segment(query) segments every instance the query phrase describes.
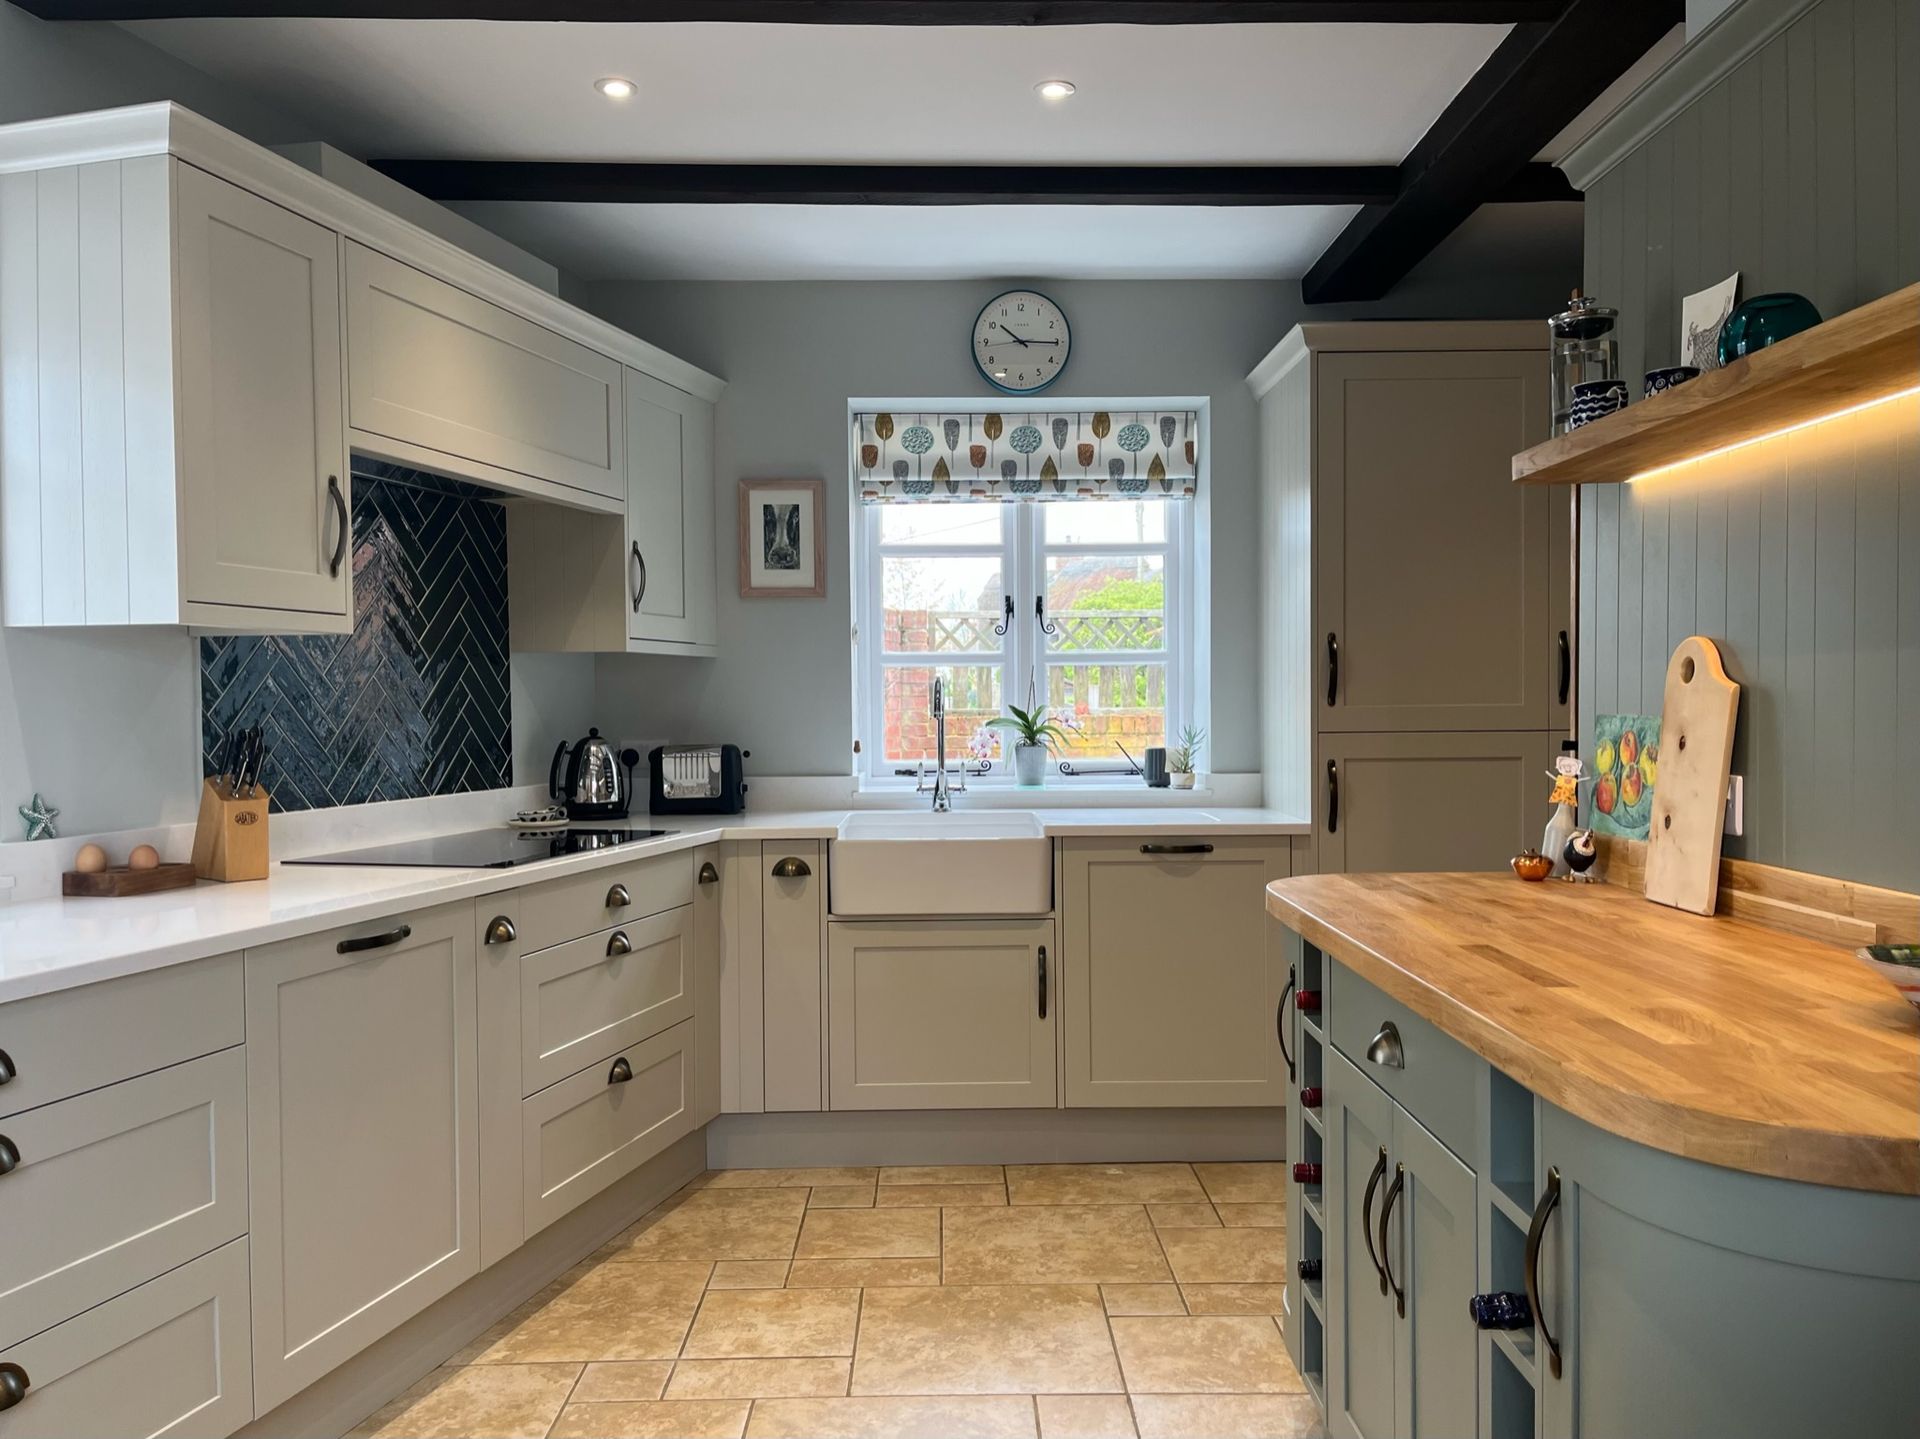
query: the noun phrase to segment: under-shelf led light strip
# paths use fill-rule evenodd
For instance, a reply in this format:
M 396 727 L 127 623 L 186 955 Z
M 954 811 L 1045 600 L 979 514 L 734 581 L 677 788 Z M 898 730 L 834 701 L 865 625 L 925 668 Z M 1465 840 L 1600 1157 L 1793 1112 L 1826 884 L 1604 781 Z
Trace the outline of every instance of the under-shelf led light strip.
M 1633 484 L 1681 467 L 1717 457 L 1790 434 L 1797 431 L 1915 396 L 1920 394 L 1920 384 L 1900 391 L 1847 407 L 1692 456 L 1631 475 L 1625 483 Z

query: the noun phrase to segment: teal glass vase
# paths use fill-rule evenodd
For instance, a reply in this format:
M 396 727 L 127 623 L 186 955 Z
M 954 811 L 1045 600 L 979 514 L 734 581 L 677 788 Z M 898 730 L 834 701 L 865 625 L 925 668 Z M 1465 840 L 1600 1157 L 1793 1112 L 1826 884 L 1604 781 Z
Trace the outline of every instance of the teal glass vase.
M 1777 292 L 1752 297 L 1738 306 L 1723 325 L 1718 340 L 1718 355 L 1722 366 L 1820 324 L 1822 317 L 1812 302 L 1802 295 L 1790 292 Z

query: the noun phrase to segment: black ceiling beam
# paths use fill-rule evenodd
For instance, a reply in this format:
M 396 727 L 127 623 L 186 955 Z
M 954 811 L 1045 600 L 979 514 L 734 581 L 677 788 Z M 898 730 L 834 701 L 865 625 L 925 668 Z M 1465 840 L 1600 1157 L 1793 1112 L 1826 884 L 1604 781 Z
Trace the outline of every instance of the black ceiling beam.
M 779 204 L 899 206 L 950 205 L 1145 205 L 1242 207 L 1386 203 L 1400 192 L 1403 180 L 1395 166 L 1220 167 L 728 164 L 381 159 L 373 167 L 418 192 L 438 201 L 513 201 L 621 204 Z M 1549 166 L 1518 178 L 1502 199 L 1579 198 Z
M 1238 23 L 1509 24 L 1546 21 L 1559 11 L 1566 0 L 14 0 L 23 9 L 46 20 L 113 21 L 184 18 L 318 18 L 655 23 L 693 21 L 847 25 L 1058 26 L 1101 24 L 1161 25 Z
M 1684 0 L 1573 0 L 1556 20 L 1517 25 L 1413 148 L 1401 168 L 1402 188 L 1393 201 L 1364 208 L 1316 261 L 1302 282 L 1303 299 L 1313 304 L 1379 299 L 1478 207 L 1514 181 L 1542 148 L 1684 16 Z

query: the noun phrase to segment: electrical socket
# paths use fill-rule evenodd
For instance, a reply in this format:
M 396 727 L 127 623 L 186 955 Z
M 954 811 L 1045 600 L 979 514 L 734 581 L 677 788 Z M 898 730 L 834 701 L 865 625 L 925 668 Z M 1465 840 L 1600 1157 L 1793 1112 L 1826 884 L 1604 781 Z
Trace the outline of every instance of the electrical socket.
M 1741 836 L 1744 832 L 1744 780 L 1742 775 L 1734 774 L 1730 776 L 1726 802 L 1723 830 L 1726 835 Z

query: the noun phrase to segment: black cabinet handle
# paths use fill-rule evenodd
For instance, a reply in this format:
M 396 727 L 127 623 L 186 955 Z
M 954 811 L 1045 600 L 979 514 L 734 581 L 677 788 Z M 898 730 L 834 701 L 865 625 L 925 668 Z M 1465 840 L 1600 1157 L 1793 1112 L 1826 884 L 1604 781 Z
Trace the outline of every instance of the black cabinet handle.
M 610 938 L 607 945 L 606 954 L 610 957 L 632 954 L 633 946 L 629 937 L 624 930 L 616 930 Z
M 1038 949 L 1037 969 L 1038 983 L 1038 1017 L 1043 1020 L 1048 1016 L 1048 972 L 1046 947 L 1042 944 Z
M 402 924 L 392 930 L 381 934 L 342 940 L 336 946 L 337 953 L 344 954 L 356 953 L 389 947 L 408 939 L 412 933 L 410 925 Z
M 1558 689 L 1558 703 L 1563 706 L 1569 702 L 1571 681 L 1571 652 L 1568 630 L 1559 630 L 1557 642 L 1559 670 Z
M 21 1157 L 18 1148 L 11 1139 L 4 1135 L 0 1135 L 0 1176 L 4 1176 L 19 1166 Z
M 1524 1276 L 1526 1295 L 1533 1314 L 1536 1331 L 1548 1350 L 1550 1373 L 1556 1380 L 1562 1376 L 1562 1360 L 1559 1345 L 1550 1332 L 1541 1300 L 1538 1269 L 1541 1247 L 1547 1222 L 1560 1200 L 1561 1181 L 1557 1167 L 1549 1167 L 1545 1188 L 1534 1210 L 1526 1241 L 1524 1259 Z
M 631 904 L 631 896 L 626 886 L 621 883 L 616 883 L 609 888 L 606 895 L 604 907 L 610 909 L 626 907 Z
M 1376 1249 L 1372 1228 L 1372 1201 L 1378 1185 L 1385 1173 L 1388 1159 L 1387 1148 L 1383 1145 L 1379 1147 L 1377 1160 L 1366 1185 L 1363 1198 L 1362 1226 L 1369 1258 L 1373 1262 L 1379 1281 L 1380 1293 L 1384 1296 L 1390 1291 L 1387 1272 Z
M 10 1056 L 4 1049 L 0 1049 L 0 1085 L 4 1085 L 10 1082 L 16 1077 L 17 1071 Z
M 636 539 L 631 545 L 631 557 L 637 569 L 637 580 L 632 597 L 632 607 L 635 614 L 639 612 L 648 581 L 646 562 Z
M 1388 1190 L 1383 1203 L 1379 1223 L 1380 1264 L 1388 1287 L 1394 1296 L 1398 1315 L 1404 1319 L 1406 1312 L 1405 1293 L 1403 1288 L 1394 1278 L 1391 1268 L 1391 1257 L 1387 1240 L 1388 1223 L 1393 1207 L 1403 1190 L 1406 1175 L 1405 1164 L 1396 1162 L 1394 1179 Z
M 1327 763 L 1328 814 L 1328 834 L 1337 833 L 1339 824 L 1339 777 L 1337 761 L 1330 759 Z
M 18 1365 L 10 1362 L 0 1363 L 0 1412 L 11 1408 L 23 1400 L 31 1384 L 26 1371 Z
M 631 1081 L 634 1076 L 630 1062 L 624 1055 L 614 1061 L 608 1074 L 608 1085 L 614 1085 L 623 1084 Z
M 1214 852 L 1214 844 L 1202 842 L 1184 844 L 1144 843 L 1139 846 L 1140 854 L 1161 856 L 1209 854 Z
M 337 476 L 329 475 L 328 480 L 328 490 L 330 498 L 336 508 L 340 528 L 337 536 L 334 550 L 329 560 L 329 577 L 338 577 L 344 558 L 350 534 L 350 519 L 348 509 Z
M 1339 646 L 1336 633 L 1329 632 L 1327 636 L 1327 681 L 1326 702 L 1329 707 L 1334 706 L 1337 700 L 1339 680 Z
M 710 860 L 702 864 L 698 873 L 698 884 L 709 884 L 718 883 L 719 875 L 715 866 Z
M 485 931 L 484 940 L 485 945 L 492 945 L 512 943 L 517 939 L 517 930 L 510 918 L 501 914 L 490 921 Z
M 1296 987 L 1296 968 L 1290 965 L 1286 982 L 1276 1010 L 1276 1032 L 1283 1058 L 1286 1062 L 1290 1085 L 1296 1077 L 1296 1062 L 1288 1047 L 1284 1017 L 1287 1004 Z

